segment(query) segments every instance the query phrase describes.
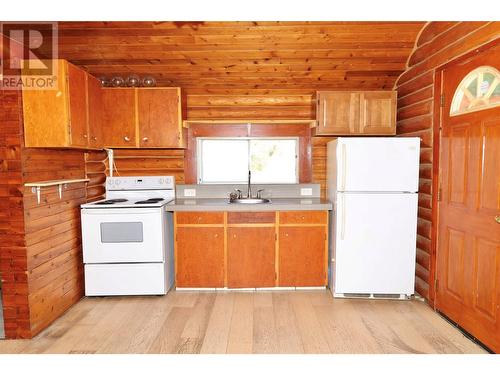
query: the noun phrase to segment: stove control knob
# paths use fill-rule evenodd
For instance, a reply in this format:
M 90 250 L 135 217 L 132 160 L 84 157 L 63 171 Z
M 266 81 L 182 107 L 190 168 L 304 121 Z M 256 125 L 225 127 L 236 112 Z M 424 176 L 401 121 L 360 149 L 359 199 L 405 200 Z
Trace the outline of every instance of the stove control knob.
M 159 182 L 160 185 L 164 183 L 164 179 L 162 177 L 161 179 L 160 177 Z
M 121 183 L 120 179 L 119 181 L 118 179 L 116 182 L 117 185 L 120 185 Z

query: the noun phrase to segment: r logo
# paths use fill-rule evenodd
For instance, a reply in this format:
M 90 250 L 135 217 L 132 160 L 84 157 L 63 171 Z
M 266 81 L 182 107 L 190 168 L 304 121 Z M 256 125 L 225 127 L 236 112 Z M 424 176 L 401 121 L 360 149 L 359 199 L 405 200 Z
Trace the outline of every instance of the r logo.
M 10 89 L 22 87 L 35 89 L 50 88 L 49 86 L 44 87 L 41 80 L 50 77 L 54 77 L 57 73 L 55 70 L 57 66 L 54 60 L 58 58 L 57 53 L 57 22 L 2 22 L 0 30 L 1 40 L 0 46 L 1 54 L 1 72 L 2 78 L 0 86 L 4 89 Z M 37 85 L 26 85 L 26 78 L 30 76 L 33 83 L 35 78 Z M 18 79 L 16 85 L 14 85 L 14 79 Z

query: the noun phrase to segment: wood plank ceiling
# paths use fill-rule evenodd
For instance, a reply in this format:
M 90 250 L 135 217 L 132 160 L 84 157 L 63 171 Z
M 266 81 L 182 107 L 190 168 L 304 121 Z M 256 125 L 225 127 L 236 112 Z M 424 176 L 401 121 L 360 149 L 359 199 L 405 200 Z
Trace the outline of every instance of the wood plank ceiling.
M 309 94 L 320 89 L 392 89 L 396 79 L 404 71 L 408 57 L 413 49 L 416 38 L 425 23 L 421 22 L 59 22 L 59 55 L 99 77 L 129 76 L 133 74 L 154 76 L 158 86 L 180 86 L 189 94 L 239 93 L 243 94 L 281 90 L 285 93 L 299 93 Z

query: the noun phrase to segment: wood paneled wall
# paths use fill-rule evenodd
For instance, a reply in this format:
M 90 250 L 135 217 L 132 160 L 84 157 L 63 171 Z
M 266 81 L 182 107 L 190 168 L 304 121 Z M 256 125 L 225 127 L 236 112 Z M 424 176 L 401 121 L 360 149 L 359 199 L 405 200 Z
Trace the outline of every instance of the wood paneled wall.
M 80 204 L 93 199 L 99 199 L 104 194 L 105 168 L 105 153 L 96 151 L 32 149 L 25 148 L 23 140 L 22 99 L 18 91 L 0 91 L 1 109 L 0 116 L 0 271 L 3 285 L 2 289 L 6 338 L 29 338 L 41 331 L 83 296 L 83 268 L 81 243 Z M 60 200 L 57 186 L 42 188 L 40 205 L 31 189 L 25 188 L 23 183 L 57 179 L 82 178 L 87 175 L 90 179 L 88 185 L 81 183 L 66 185 Z
M 0 101 L 1 105 L 0 116 L 0 275 L 2 282 L 3 314 L 4 318 L 5 334 L 7 338 L 27 338 L 31 336 L 28 296 L 27 265 L 23 200 L 23 182 L 21 156 L 23 137 L 21 129 L 20 104 L 21 97 L 17 91 L 0 91 Z
M 439 140 L 433 130 L 435 125 L 434 120 L 436 100 L 434 96 L 437 82 L 434 81 L 436 70 L 442 65 L 499 37 L 500 33 L 500 22 L 431 22 L 424 28 L 416 42 L 415 50 L 410 56 L 407 69 L 398 79 L 395 88 L 398 92 L 397 135 L 402 136 L 417 136 L 422 139 L 421 148 L 420 188 L 419 199 L 417 248 L 416 285 L 417 292 L 432 302 L 434 298 L 434 257 L 435 253 L 433 228 L 434 220 L 433 194 L 435 194 L 435 168 L 433 152 L 433 143 Z
M 184 150 L 168 149 L 116 149 L 114 152 L 115 163 L 114 176 L 160 175 L 164 175 L 175 176 L 176 183 L 180 184 L 184 183 Z M 109 176 L 109 164 L 105 173 Z
M 24 188 L 24 200 L 25 232 L 29 294 L 31 332 L 34 336 L 57 318 L 83 296 L 83 272 L 80 215 L 80 205 L 86 202 L 86 183 L 66 184 L 60 200 L 57 186 L 42 188 L 40 203 L 38 205 L 36 196 L 30 188 Z M 24 149 L 22 154 L 23 172 L 23 183 L 47 180 L 81 178 L 85 178 L 85 166 L 84 151 L 78 150 Z
M 186 97 L 187 119 L 192 120 L 223 119 L 315 119 L 315 105 L 314 100 L 315 94 L 315 90 L 238 90 L 234 90 L 221 90 L 208 94 L 199 94 L 193 90 L 187 90 Z

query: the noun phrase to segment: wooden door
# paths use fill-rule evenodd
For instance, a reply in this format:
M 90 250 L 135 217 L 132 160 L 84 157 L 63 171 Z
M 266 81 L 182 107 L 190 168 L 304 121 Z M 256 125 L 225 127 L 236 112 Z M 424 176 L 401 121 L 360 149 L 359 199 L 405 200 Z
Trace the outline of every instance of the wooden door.
M 440 189 L 436 285 L 436 308 L 449 317 L 496 352 L 500 352 L 500 225 L 497 218 L 500 214 L 500 106 L 473 112 L 450 116 L 450 107 L 456 88 L 468 73 L 480 66 L 491 66 L 500 69 L 498 57 L 499 47 L 494 47 L 466 61 L 443 70 L 443 89 L 445 106 L 442 111 L 440 162 Z M 476 88 L 480 90 L 483 85 L 480 81 Z
M 176 227 L 176 287 L 224 287 L 224 227 L 204 227 Z
M 69 105 L 71 141 L 71 146 L 76 147 L 88 147 L 87 107 L 87 86 L 86 72 L 67 62 L 67 79 L 68 81 Z
M 101 148 L 103 144 L 102 134 L 103 122 L 102 89 L 100 81 L 94 77 L 87 75 L 88 104 L 89 141 L 89 146 L 93 148 Z
M 316 130 L 316 134 L 329 135 L 341 135 L 354 133 L 358 131 L 359 115 L 359 93 L 353 92 L 318 92 L 318 97 L 319 105 L 317 114 L 318 126 Z
M 327 227 L 281 227 L 279 231 L 279 286 L 325 286 L 327 282 L 326 268 L 327 262 Z
M 182 121 L 181 121 L 180 98 L 180 89 L 176 88 L 152 89 L 138 89 L 138 112 L 139 130 L 140 136 L 139 143 L 141 147 L 159 147 L 174 148 L 180 146 Z
M 372 92 L 364 92 L 360 94 L 360 99 L 359 132 L 366 134 L 375 134 L 379 135 L 388 134 L 395 134 L 396 130 L 396 103 L 397 93 L 394 91 L 376 91 Z
M 131 147 L 136 147 L 136 116 L 135 89 L 123 88 L 104 88 L 102 92 L 103 120 L 103 133 L 104 145 L 108 147 L 126 148 Z
M 272 227 L 228 227 L 227 232 L 227 283 L 229 288 L 244 288 L 267 287 L 274 287 L 276 282 L 275 261 L 275 229 L 273 225 Z

